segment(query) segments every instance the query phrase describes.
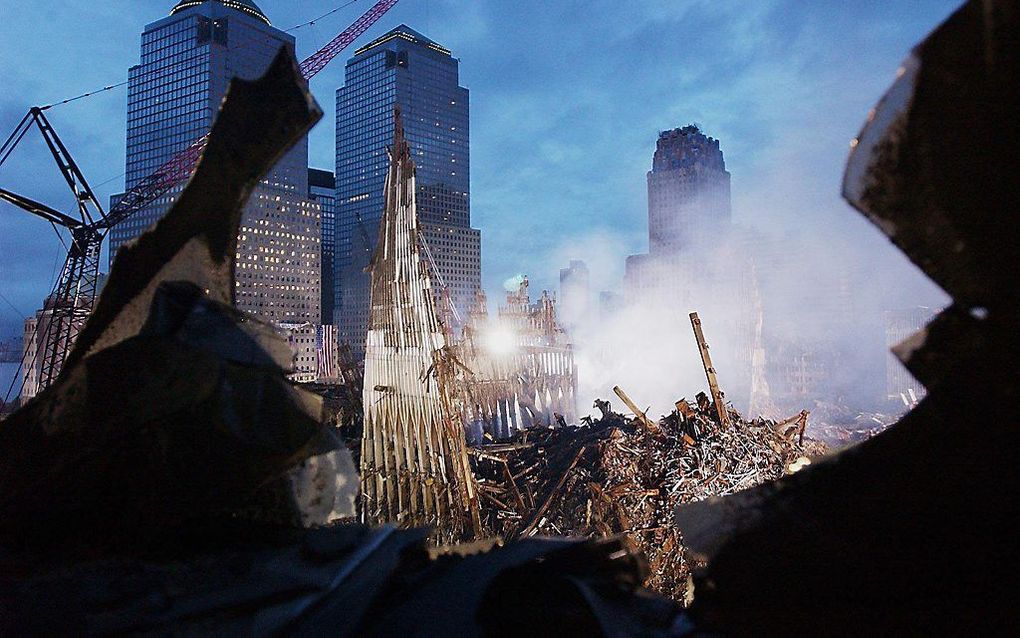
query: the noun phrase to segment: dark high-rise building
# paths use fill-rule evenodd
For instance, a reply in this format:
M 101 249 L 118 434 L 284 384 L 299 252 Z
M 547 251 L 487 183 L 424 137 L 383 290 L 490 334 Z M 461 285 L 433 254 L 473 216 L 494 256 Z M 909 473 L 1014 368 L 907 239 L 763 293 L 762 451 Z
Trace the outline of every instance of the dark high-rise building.
M 337 183 L 336 314 L 340 340 L 349 342 L 357 355 L 363 355 L 370 301 L 369 276 L 364 272 L 376 244 L 384 203 L 383 191 L 387 165 L 387 145 L 392 141 L 395 106 L 401 108 L 404 130 L 416 167 L 416 189 L 422 239 L 438 270 L 435 289 L 438 295 L 445 284 L 460 315 L 464 318 L 480 284 L 480 233 L 470 225 L 469 91 L 459 85 L 459 63 L 445 47 L 402 25 L 357 50 L 346 66 L 345 85 L 337 91 L 336 178 Z
M 334 283 L 336 231 L 336 180 L 332 172 L 319 169 L 309 168 L 309 198 L 320 205 L 321 217 L 321 308 L 322 324 L 334 324 L 334 297 L 336 293 Z
M 627 304 L 640 306 L 673 323 L 669 330 L 683 330 L 689 327 L 688 313 L 697 311 L 712 337 L 714 362 L 719 369 L 727 398 L 743 412 L 749 406 L 757 313 L 751 301 L 755 288 L 754 276 L 739 234 L 731 220 L 730 180 L 718 140 L 707 136 L 695 124 L 659 133 L 647 179 L 649 252 L 645 254 L 628 256 L 626 264 L 625 291 Z
M 282 47 L 294 48 L 294 37 L 272 26 L 264 13 L 250 0 L 182 0 L 170 10 L 170 15 L 146 26 L 141 39 L 141 63 L 129 69 L 126 189 L 130 189 L 210 130 L 231 78 L 255 79 L 261 76 Z M 238 307 L 272 321 L 320 322 L 320 248 L 319 207 L 308 198 L 307 140 L 301 140 L 270 170 L 251 196 L 244 213 L 237 245 L 236 298 Z M 111 234 L 111 262 L 119 247 L 137 236 L 166 213 L 183 188 L 183 184 L 171 190 L 116 227 Z
M 719 255 L 729 249 L 735 237 L 731 220 L 730 175 L 727 171 L 718 140 L 704 135 L 696 124 L 659 133 L 651 169 L 647 174 L 649 253 L 628 257 L 626 271 L 627 295 L 632 302 L 663 294 L 688 294 L 694 282 L 714 278 L 713 264 L 727 261 Z
M 730 175 L 726 170 L 718 140 L 704 135 L 695 124 L 660 133 L 653 158 L 652 170 L 647 174 L 649 234 L 649 251 L 653 254 L 703 247 L 713 235 L 729 226 L 731 219 Z

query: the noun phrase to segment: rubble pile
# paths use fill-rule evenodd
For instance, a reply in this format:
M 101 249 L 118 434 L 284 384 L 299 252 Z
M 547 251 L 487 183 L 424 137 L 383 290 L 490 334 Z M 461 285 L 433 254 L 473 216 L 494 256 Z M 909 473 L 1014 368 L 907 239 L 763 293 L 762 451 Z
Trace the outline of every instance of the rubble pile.
M 363 374 L 348 344 L 340 344 L 338 352 L 340 375 L 336 382 L 324 383 L 309 383 L 301 384 L 302 388 L 322 397 L 326 420 L 334 426 L 339 437 L 350 451 L 356 465 L 360 463 L 361 440 L 363 433 L 363 405 L 362 401 L 363 383 Z
M 640 416 L 629 421 L 601 400 L 602 418 L 574 427 L 525 432 L 509 442 L 475 449 L 472 453 L 482 501 L 483 520 L 490 533 L 509 539 L 538 534 L 595 537 L 625 534 L 642 549 L 650 564 L 645 586 L 680 601 L 685 599 L 689 571 L 680 534 L 672 522 L 676 506 L 743 490 L 778 478 L 809 463 L 807 456 L 825 453 L 825 446 L 813 440 L 801 441 L 802 429 L 762 419 L 747 422 L 731 407 L 728 426 L 721 428 L 709 402 L 700 394 L 700 406 L 677 401 L 678 409 L 654 424 Z

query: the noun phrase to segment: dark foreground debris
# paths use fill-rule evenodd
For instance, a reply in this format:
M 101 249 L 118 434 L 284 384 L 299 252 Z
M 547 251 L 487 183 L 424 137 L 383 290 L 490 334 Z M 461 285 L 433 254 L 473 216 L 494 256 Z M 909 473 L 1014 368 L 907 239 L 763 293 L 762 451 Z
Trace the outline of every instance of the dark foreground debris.
M 1020 2 L 1013 0 L 970 0 L 918 46 L 904 64 L 897 81 L 872 114 L 849 161 L 844 187 L 845 197 L 880 228 L 907 256 L 953 297 L 953 304 L 920 332 L 894 350 L 929 393 L 916 408 L 888 430 L 835 457 L 777 483 L 726 498 L 679 508 L 678 521 L 688 545 L 707 559 L 707 567 L 695 576 L 696 599 L 689 611 L 700 632 L 721 635 L 762 635 L 832 633 L 851 635 L 1006 635 L 1017 628 L 1016 522 L 1020 500 L 1020 427 L 1020 386 L 1016 369 L 1020 354 L 1019 260 L 1011 258 L 1020 246 L 1020 192 L 1013 177 L 1020 172 Z
M 355 476 L 349 452 L 341 447 L 319 397 L 286 382 L 290 354 L 285 340 L 268 325 L 241 314 L 232 307 L 234 257 L 240 210 L 257 180 L 321 115 L 286 49 L 259 82 L 233 81 L 195 175 L 169 215 L 118 256 L 105 291 L 58 380 L 0 427 L 0 635 L 126 633 L 240 635 L 329 633 L 335 635 L 466 635 L 551 632 L 597 635 L 671 635 L 676 631 L 677 606 L 640 589 L 646 573 L 641 555 L 622 539 L 595 542 L 534 539 L 500 548 L 493 545 L 426 549 L 427 530 L 316 525 L 353 512 Z
M 16 565 L 6 556 L 0 582 L 0 626 L 6 635 L 118 634 L 291 635 L 383 636 L 402 635 L 558 635 L 655 636 L 676 635 L 677 609 L 669 601 L 641 593 L 640 585 L 644 572 L 640 557 L 621 540 L 593 541 L 534 539 L 473 553 L 455 548 L 441 553 L 426 547 L 427 530 L 401 530 L 354 525 L 303 530 L 233 521 L 219 521 L 192 526 L 142 558 L 110 558 L 53 565 Z M 25 570 L 17 578 L 11 569 Z
M 338 482 L 350 494 L 358 481 L 349 457 L 340 453 L 335 435 L 322 424 L 322 401 L 286 381 L 291 356 L 286 342 L 272 326 L 238 312 L 232 306 L 237 231 L 244 203 L 263 173 L 321 117 L 321 112 L 294 78 L 291 59 L 281 54 L 261 81 L 233 83 L 199 168 L 168 216 L 118 255 L 105 289 L 56 382 L 7 420 L 0 432 L 0 541 L 95 553 L 126 550 L 139 537 L 208 517 L 229 515 L 244 507 L 275 523 L 328 520 L 336 504 Z M 324 482 L 322 472 L 341 477 Z

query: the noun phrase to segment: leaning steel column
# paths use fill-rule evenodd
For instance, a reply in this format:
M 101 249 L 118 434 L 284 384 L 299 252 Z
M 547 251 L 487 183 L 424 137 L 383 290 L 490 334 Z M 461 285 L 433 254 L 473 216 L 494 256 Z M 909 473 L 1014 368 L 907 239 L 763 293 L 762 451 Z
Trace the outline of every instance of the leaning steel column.
M 704 337 L 699 316 L 695 311 L 689 314 L 701 356 L 709 387 L 717 414 L 720 426 L 729 427 L 729 420 L 728 413 L 722 399 L 716 375 L 716 371 L 712 363 L 708 345 Z

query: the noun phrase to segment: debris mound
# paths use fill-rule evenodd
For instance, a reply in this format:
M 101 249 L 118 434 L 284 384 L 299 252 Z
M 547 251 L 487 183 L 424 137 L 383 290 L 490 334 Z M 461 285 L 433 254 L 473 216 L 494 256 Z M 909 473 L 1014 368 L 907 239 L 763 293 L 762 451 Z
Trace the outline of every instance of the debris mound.
M 482 504 L 483 521 L 490 533 L 509 539 L 539 534 L 587 537 L 627 536 L 646 555 L 650 568 L 644 586 L 681 602 L 687 598 L 689 566 L 682 539 L 672 520 L 676 506 L 730 494 L 776 479 L 809 463 L 807 449 L 814 455 L 825 452 L 825 446 L 810 440 L 801 443 L 802 429 L 763 419 L 747 421 L 728 405 L 728 426 L 720 426 L 714 406 L 701 393 L 696 404 L 678 400 L 677 409 L 654 424 L 642 414 L 630 420 L 612 410 L 608 402 L 596 401 L 604 416 L 577 427 L 525 431 L 508 442 L 472 450 Z M 791 420 L 806 422 L 806 412 Z

